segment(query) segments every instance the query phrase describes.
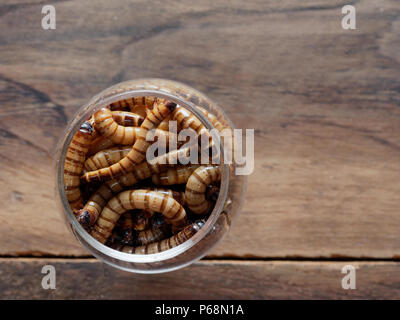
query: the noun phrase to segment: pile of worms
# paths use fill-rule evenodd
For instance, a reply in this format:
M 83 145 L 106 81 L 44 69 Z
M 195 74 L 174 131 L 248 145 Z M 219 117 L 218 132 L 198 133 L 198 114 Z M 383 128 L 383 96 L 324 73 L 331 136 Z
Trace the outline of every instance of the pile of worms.
M 156 253 L 170 249 L 188 240 L 202 228 L 213 209 L 218 198 L 220 186 L 221 174 L 219 166 L 210 164 L 181 164 L 178 160 L 180 156 L 189 154 L 189 149 L 181 142 L 174 144 L 175 148 L 169 146 L 163 154 L 158 154 L 149 162 L 146 158 L 146 151 L 153 142 L 146 140 L 147 132 L 154 129 L 158 138 L 164 137 L 167 142 L 177 140 L 177 133 L 169 130 L 169 121 L 176 121 L 178 131 L 189 128 L 195 131 L 199 138 L 206 135 L 210 142 L 207 148 L 212 148 L 213 142 L 208 130 L 196 116 L 184 108 L 164 99 L 153 97 L 136 97 L 118 101 L 95 112 L 80 127 L 75 134 L 67 150 L 64 168 L 64 187 L 67 200 L 77 220 L 90 235 L 100 242 L 116 250 L 133 254 L 147 254 Z M 225 128 L 216 116 L 199 107 L 200 111 L 205 115 L 218 131 Z

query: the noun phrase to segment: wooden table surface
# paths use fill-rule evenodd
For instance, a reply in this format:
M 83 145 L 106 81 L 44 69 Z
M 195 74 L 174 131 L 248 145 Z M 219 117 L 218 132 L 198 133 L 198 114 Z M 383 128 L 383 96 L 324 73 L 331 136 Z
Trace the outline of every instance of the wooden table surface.
M 186 3 L 179 1 L 51 1 L 56 9 L 56 30 L 42 30 L 42 0 L 4 0 L 0 5 L 0 202 L 0 298 L 172 298 L 264 299 L 285 298 L 400 298 L 400 3 L 396 1 L 345 1 L 341 0 L 273 1 L 220 1 L 204 0 Z M 181 81 L 207 94 L 224 108 L 238 128 L 255 128 L 255 171 L 248 179 L 246 202 L 230 233 L 210 255 L 192 266 L 166 274 L 146 276 L 116 271 L 92 258 L 76 241 L 63 223 L 54 196 L 53 153 L 67 123 L 80 106 L 96 93 L 117 82 L 141 77 L 159 77 Z M 57 290 L 43 290 L 41 269 L 44 264 L 53 264 L 57 271 Z M 357 30 L 343 30 L 341 7 L 350 3 L 356 7 Z M 341 268 L 348 264 L 356 267 L 356 290 L 343 290 Z

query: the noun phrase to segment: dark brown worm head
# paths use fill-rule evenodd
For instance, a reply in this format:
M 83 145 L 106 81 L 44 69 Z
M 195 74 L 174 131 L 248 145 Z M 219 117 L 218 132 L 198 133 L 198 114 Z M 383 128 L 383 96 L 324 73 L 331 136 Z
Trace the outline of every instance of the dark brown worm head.
M 79 131 L 84 134 L 92 134 L 94 129 L 92 125 L 89 121 L 86 121 L 80 126 Z
M 165 105 L 171 112 L 174 111 L 177 105 L 176 103 L 172 102 L 167 102 Z
M 76 211 L 76 218 L 85 230 L 88 230 L 90 226 L 91 216 L 89 211 L 83 209 Z

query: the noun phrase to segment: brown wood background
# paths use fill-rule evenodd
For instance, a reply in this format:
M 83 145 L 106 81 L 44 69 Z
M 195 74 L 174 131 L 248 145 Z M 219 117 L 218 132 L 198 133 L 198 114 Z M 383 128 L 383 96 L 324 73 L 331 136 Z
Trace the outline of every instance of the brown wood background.
M 57 30 L 41 30 L 42 0 L 3 1 L 0 9 L 0 298 L 251 298 L 400 298 L 400 18 L 400 3 L 396 1 L 345 0 L 269 1 L 144 1 L 48 1 L 56 7 Z M 180 81 L 199 89 L 221 105 L 239 128 L 255 128 L 255 171 L 248 179 L 248 191 L 245 204 L 229 235 L 212 254 L 193 266 L 167 274 L 150 276 L 134 275 L 110 269 L 89 257 L 67 230 L 54 200 L 53 153 L 58 140 L 75 111 L 93 95 L 116 82 L 140 77 L 161 77 Z M 53 263 L 58 271 L 56 290 L 49 292 L 41 288 L 41 266 Z M 346 263 L 357 267 L 357 289 L 350 291 L 341 289 L 341 269 Z M 357 30 L 343 30 L 341 9 L 344 4 L 354 4 L 357 11 Z M 197 286 L 189 288 L 185 285 L 195 274 Z

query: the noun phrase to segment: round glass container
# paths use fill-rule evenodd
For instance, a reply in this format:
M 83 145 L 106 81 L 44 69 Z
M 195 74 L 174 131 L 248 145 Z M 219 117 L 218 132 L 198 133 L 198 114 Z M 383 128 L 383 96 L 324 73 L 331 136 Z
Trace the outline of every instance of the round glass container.
M 213 210 L 203 227 L 193 237 L 181 244 L 171 249 L 159 253 L 143 255 L 126 253 L 115 250 L 95 240 L 78 222 L 68 203 L 64 189 L 64 164 L 67 151 L 71 141 L 80 126 L 97 110 L 117 101 L 133 97 L 150 96 L 164 98 L 174 102 L 190 111 L 210 130 L 214 128 L 212 124 L 197 107 L 199 106 L 215 115 L 222 124 L 233 129 L 233 124 L 223 111 L 210 99 L 198 91 L 186 85 L 174 81 L 159 79 L 138 79 L 120 83 L 106 89 L 92 98 L 89 102 L 80 108 L 68 125 L 63 136 L 59 142 L 55 159 L 56 181 L 56 193 L 63 217 L 68 226 L 78 240 L 89 252 L 102 261 L 114 267 L 131 272 L 144 273 L 158 273 L 170 271 L 181 268 L 198 260 L 205 255 L 228 233 L 233 219 L 238 213 L 244 198 L 246 186 L 246 177 L 242 175 L 235 175 L 235 164 L 224 164 L 223 157 L 223 144 L 219 144 L 221 159 L 221 181 L 219 197 Z

